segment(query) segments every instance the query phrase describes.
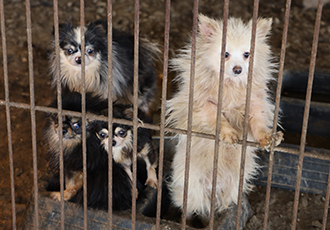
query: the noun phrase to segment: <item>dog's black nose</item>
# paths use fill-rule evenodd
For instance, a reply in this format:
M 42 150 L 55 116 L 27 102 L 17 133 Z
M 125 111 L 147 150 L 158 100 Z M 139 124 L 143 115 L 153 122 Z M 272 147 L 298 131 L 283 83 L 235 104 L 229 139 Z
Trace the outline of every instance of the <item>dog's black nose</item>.
M 242 73 L 242 68 L 239 66 L 234 66 L 233 71 L 235 75 L 238 75 Z
M 76 57 L 75 60 L 77 64 L 81 64 L 81 57 Z
M 112 146 L 115 146 L 116 145 L 116 141 L 114 139 L 112 142 Z

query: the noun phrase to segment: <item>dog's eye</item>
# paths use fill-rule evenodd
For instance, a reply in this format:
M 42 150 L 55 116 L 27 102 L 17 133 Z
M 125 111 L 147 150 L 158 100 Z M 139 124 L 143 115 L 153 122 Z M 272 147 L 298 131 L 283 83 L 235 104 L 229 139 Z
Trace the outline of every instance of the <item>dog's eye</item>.
M 71 48 L 67 50 L 67 54 L 69 55 L 73 54 L 74 50 Z
M 249 52 L 245 52 L 243 55 L 243 56 L 245 59 L 249 58 L 250 54 Z
M 225 54 L 225 58 L 229 58 L 229 54 L 230 55 L 227 51 Z
M 100 135 L 101 138 L 104 139 L 108 137 L 107 133 L 103 132 L 101 132 Z
M 78 123 L 74 123 L 72 126 L 73 129 L 75 130 L 79 130 L 80 128 L 80 124 Z
M 119 136 L 121 137 L 125 137 L 126 135 L 126 131 L 124 130 L 120 130 L 118 133 Z
M 87 53 L 90 55 L 92 55 L 94 51 L 91 47 L 90 49 L 87 50 Z

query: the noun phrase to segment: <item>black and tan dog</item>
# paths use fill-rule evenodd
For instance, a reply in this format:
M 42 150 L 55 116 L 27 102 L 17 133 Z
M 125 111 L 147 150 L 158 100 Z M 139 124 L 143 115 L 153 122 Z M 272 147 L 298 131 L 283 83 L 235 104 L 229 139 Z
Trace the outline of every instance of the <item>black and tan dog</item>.
M 89 24 L 84 28 L 85 38 L 85 75 L 86 91 L 100 96 L 104 99 L 108 99 L 108 53 L 107 24 L 107 20 L 98 20 Z M 112 43 L 113 51 L 113 96 L 112 101 L 119 101 L 126 104 L 133 104 L 133 87 L 134 65 L 134 36 L 129 33 L 113 29 L 113 39 Z M 81 26 L 73 26 L 71 23 L 59 24 L 60 62 L 60 76 L 63 92 L 72 91 L 81 92 L 81 59 L 82 55 L 81 50 Z M 140 38 L 139 47 L 139 64 L 138 69 L 139 93 L 138 98 L 139 108 L 146 113 L 150 113 L 150 108 L 153 104 L 156 87 L 156 75 L 153 60 L 159 52 L 158 47 L 146 39 Z M 51 58 L 52 86 L 56 87 L 56 72 L 55 51 Z

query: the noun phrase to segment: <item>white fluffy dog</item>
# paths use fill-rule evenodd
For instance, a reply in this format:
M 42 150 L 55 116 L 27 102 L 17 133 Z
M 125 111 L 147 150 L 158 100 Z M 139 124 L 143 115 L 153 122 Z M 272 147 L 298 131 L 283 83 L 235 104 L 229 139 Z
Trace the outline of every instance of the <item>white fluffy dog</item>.
M 224 81 L 221 120 L 220 142 L 216 189 L 215 209 L 219 212 L 227 208 L 233 203 L 237 203 L 239 183 L 242 146 L 233 144 L 243 137 L 247 81 L 249 64 L 252 21 L 246 24 L 241 19 L 229 18 L 228 22 Z M 222 21 L 209 18 L 203 15 L 199 15 L 199 31 L 197 36 L 194 95 L 193 106 L 193 116 L 192 127 L 193 131 L 215 134 L 217 113 L 220 61 L 221 47 L 223 25 Z M 272 23 L 272 19 L 258 19 L 255 52 L 249 120 L 248 140 L 258 142 L 262 148 L 268 148 L 273 140 L 277 146 L 282 141 L 282 132 L 277 132 L 275 136 L 270 135 L 273 122 L 274 106 L 269 99 L 267 83 L 272 79 L 272 75 L 275 71 L 276 64 L 271 63 L 272 55 L 269 46 L 266 42 Z M 189 179 L 187 212 L 188 216 L 195 213 L 205 215 L 209 215 L 211 203 L 212 179 L 215 140 L 193 136 L 191 141 L 191 153 Z M 191 57 L 191 44 L 188 44 L 172 62 L 173 68 L 180 73 L 175 80 L 179 83 L 179 90 L 173 98 L 168 101 L 167 124 L 174 128 L 187 129 L 188 105 Z M 172 180 L 169 184 L 172 201 L 175 206 L 182 208 L 183 201 L 184 178 L 186 154 L 186 135 L 179 134 L 172 168 Z M 256 148 L 247 147 L 243 188 L 244 192 L 250 191 L 252 186 L 249 182 L 253 179 L 258 169 L 255 152 Z

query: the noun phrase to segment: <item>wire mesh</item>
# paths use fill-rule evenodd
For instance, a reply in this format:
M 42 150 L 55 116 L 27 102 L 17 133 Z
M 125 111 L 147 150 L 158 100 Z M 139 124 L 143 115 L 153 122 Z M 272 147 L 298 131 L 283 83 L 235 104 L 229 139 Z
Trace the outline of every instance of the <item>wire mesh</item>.
M 30 104 L 9 101 L 9 79 L 8 75 L 6 37 L 3 0 L 1 0 L 0 4 L 4 78 L 5 94 L 5 100 L 0 100 L 0 105 L 6 108 L 8 147 L 11 183 L 12 217 L 13 229 L 16 229 L 16 216 L 12 138 L 10 108 L 29 110 L 31 115 L 31 127 L 33 163 L 35 221 L 35 229 L 39 229 L 38 178 L 36 125 L 36 111 L 58 114 L 60 131 L 60 142 L 59 146 L 60 152 L 61 210 L 61 229 L 64 229 L 65 216 L 64 212 L 65 206 L 64 201 L 63 145 L 61 136 L 62 122 L 62 115 L 82 116 L 83 137 L 84 209 L 84 229 L 88 229 L 87 206 L 87 171 L 86 166 L 87 162 L 86 149 L 86 119 L 91 118 L 108 121 L 109 125 L 108 129 L 112 131 L 112 123 L 117 122 L 133 126 L 133 152 L 132 169 L 133 173 L 132 198 L 131 228 L 135 229 L 137 216 L 136 209 L 136 200 L 137 158 L 137 129 L 142 126 L 160 132 L 159 165 L 158 177 L 163 178 L 164 141 L 166 132 L 187 135 L 187 152 L 185 166 L 184 203 L 183 207 L 181 228 L 186 229 L 186 214 L 189 174 L 189 164 L 191 137 L 194 136 L 211 139 L 218 143 L 220 131 L 220 121 L 217 127 L 216 135 L 194 132 L 191 126 L 193 102 L 194 98 L 193 94 L 195 69 L 195 55 L 198 18 L 198 0 L 194 0 L 193 13 L 192 46 L 190 90 L 188 124 L 187 130 L 183 130 L 165 127 L 165 117 L 168 77 L 168 69 L 170 29 L 170 14 L 171 0 L 166 1 L 164 40 L 163 75 L 162 87 L 161 120 L 159 125 L 143 124 L 138 123 L 138 99 L 139 31 L 139 22 L 140 4 L 138 0 L 135 1 L 134 47 L 134 113 L 133 120 L 129 121 L 112 117 L 112 104 L 109 99 L 109 106 L 108 117 L 86 114 L 85 95 L 85 60 L 84 56 L 85 42 L 84 25 L 85 21 L 84 10 L 84 1 L 80 1 L 81 48 L 82 52 L 81 76 L 83 85 L 82 90 L 82 113 L 62 110 L 61 86 L 59 78 L 60 74 L 58 19 L 58 2 L 54 0 L 55 45 L 57 73 L 57 93 L 58 109 L 35 105 L 32 39 L 31 6 L 30 0 L 26 0 L 26 16 L 30 93 Z M 317 48 L 321 22 L 323 0 L 319 0 L 315 24 L 313 43 L 309 72 L 309 78 L 306 96 L 303 126 L 299 150 L 272 145 L 270 151 L 264 222 L 263 228 L 267 229 L 268 224 L 274 154 L 275 150 L 300 156 L 299 161 L 296 182 L 294 205 L 291 228 L 296 229 L 303 160 L 305 156 L 323 160 L 330 160 L 330 156 L 319 153 L 305 151 L 307 128 L 308 123 Z M 254 4 L 252 37 L 251 42 L 251 56 L 249 66 L 249 84 L 247 90 L 246 113 L 244 138 L 238 142 L 242 147 L 242 153 L 240 173 L 240 181 L 237 213 L 236 220 L 236 229 L 241 229 L 239 223 L 241 212 L 245 157 L 246 146 L 260 147 L 258 143 L 247 141 L 247 132 L 253 65 L 256 28 L 259 6 L 259 1 L 255 0 Z M 286 5 L 277 88 L 275 102 L 275 110 L 273 134 L 275 134 L 278 117 L 285 58 L 291 1 L 287 0 Z M 109 154 L 109 191 L 108 228 L 112 230 L 112 171 L 112 153 L 110 149 Z M 156 229 L 160 229 L 161 215 L 162 180 L 158 180 Z M 108 79 L 109 93 L 108 97 L 112 99 L 112 43 L 108 41 L 108 58 L 109 74 Z M 108 0 L 108 40 L 112 42 L 112 1 Z M 328 182 L 324 212 L 322 229 L 326 229 L 330 191 L 329 180 Z M 228 16 L 229 0 L 224 2 L 223 24 L 223 34 L 226 34 L 226 24 Z M 216 190 L 216 179 L 217 163 L 213 164 L 212 200 L 214 201 Z M 212 202 L 209 229 L 214 229 L 214 202 Z M 219 84 L 218 110 L 221 111 L 222 87 Z M 223 79 L 224 60 L 220 61 L 220 79 Z M 222 42 L 222 56 L 224 56 L 226 42 L 225 35 Z M 218 144 L 216 143 L 214 163 L 218 161 Z M 109 138 L 109 146 L 113 139 Z M 220 112 L 218 114 L 219 121 Z

